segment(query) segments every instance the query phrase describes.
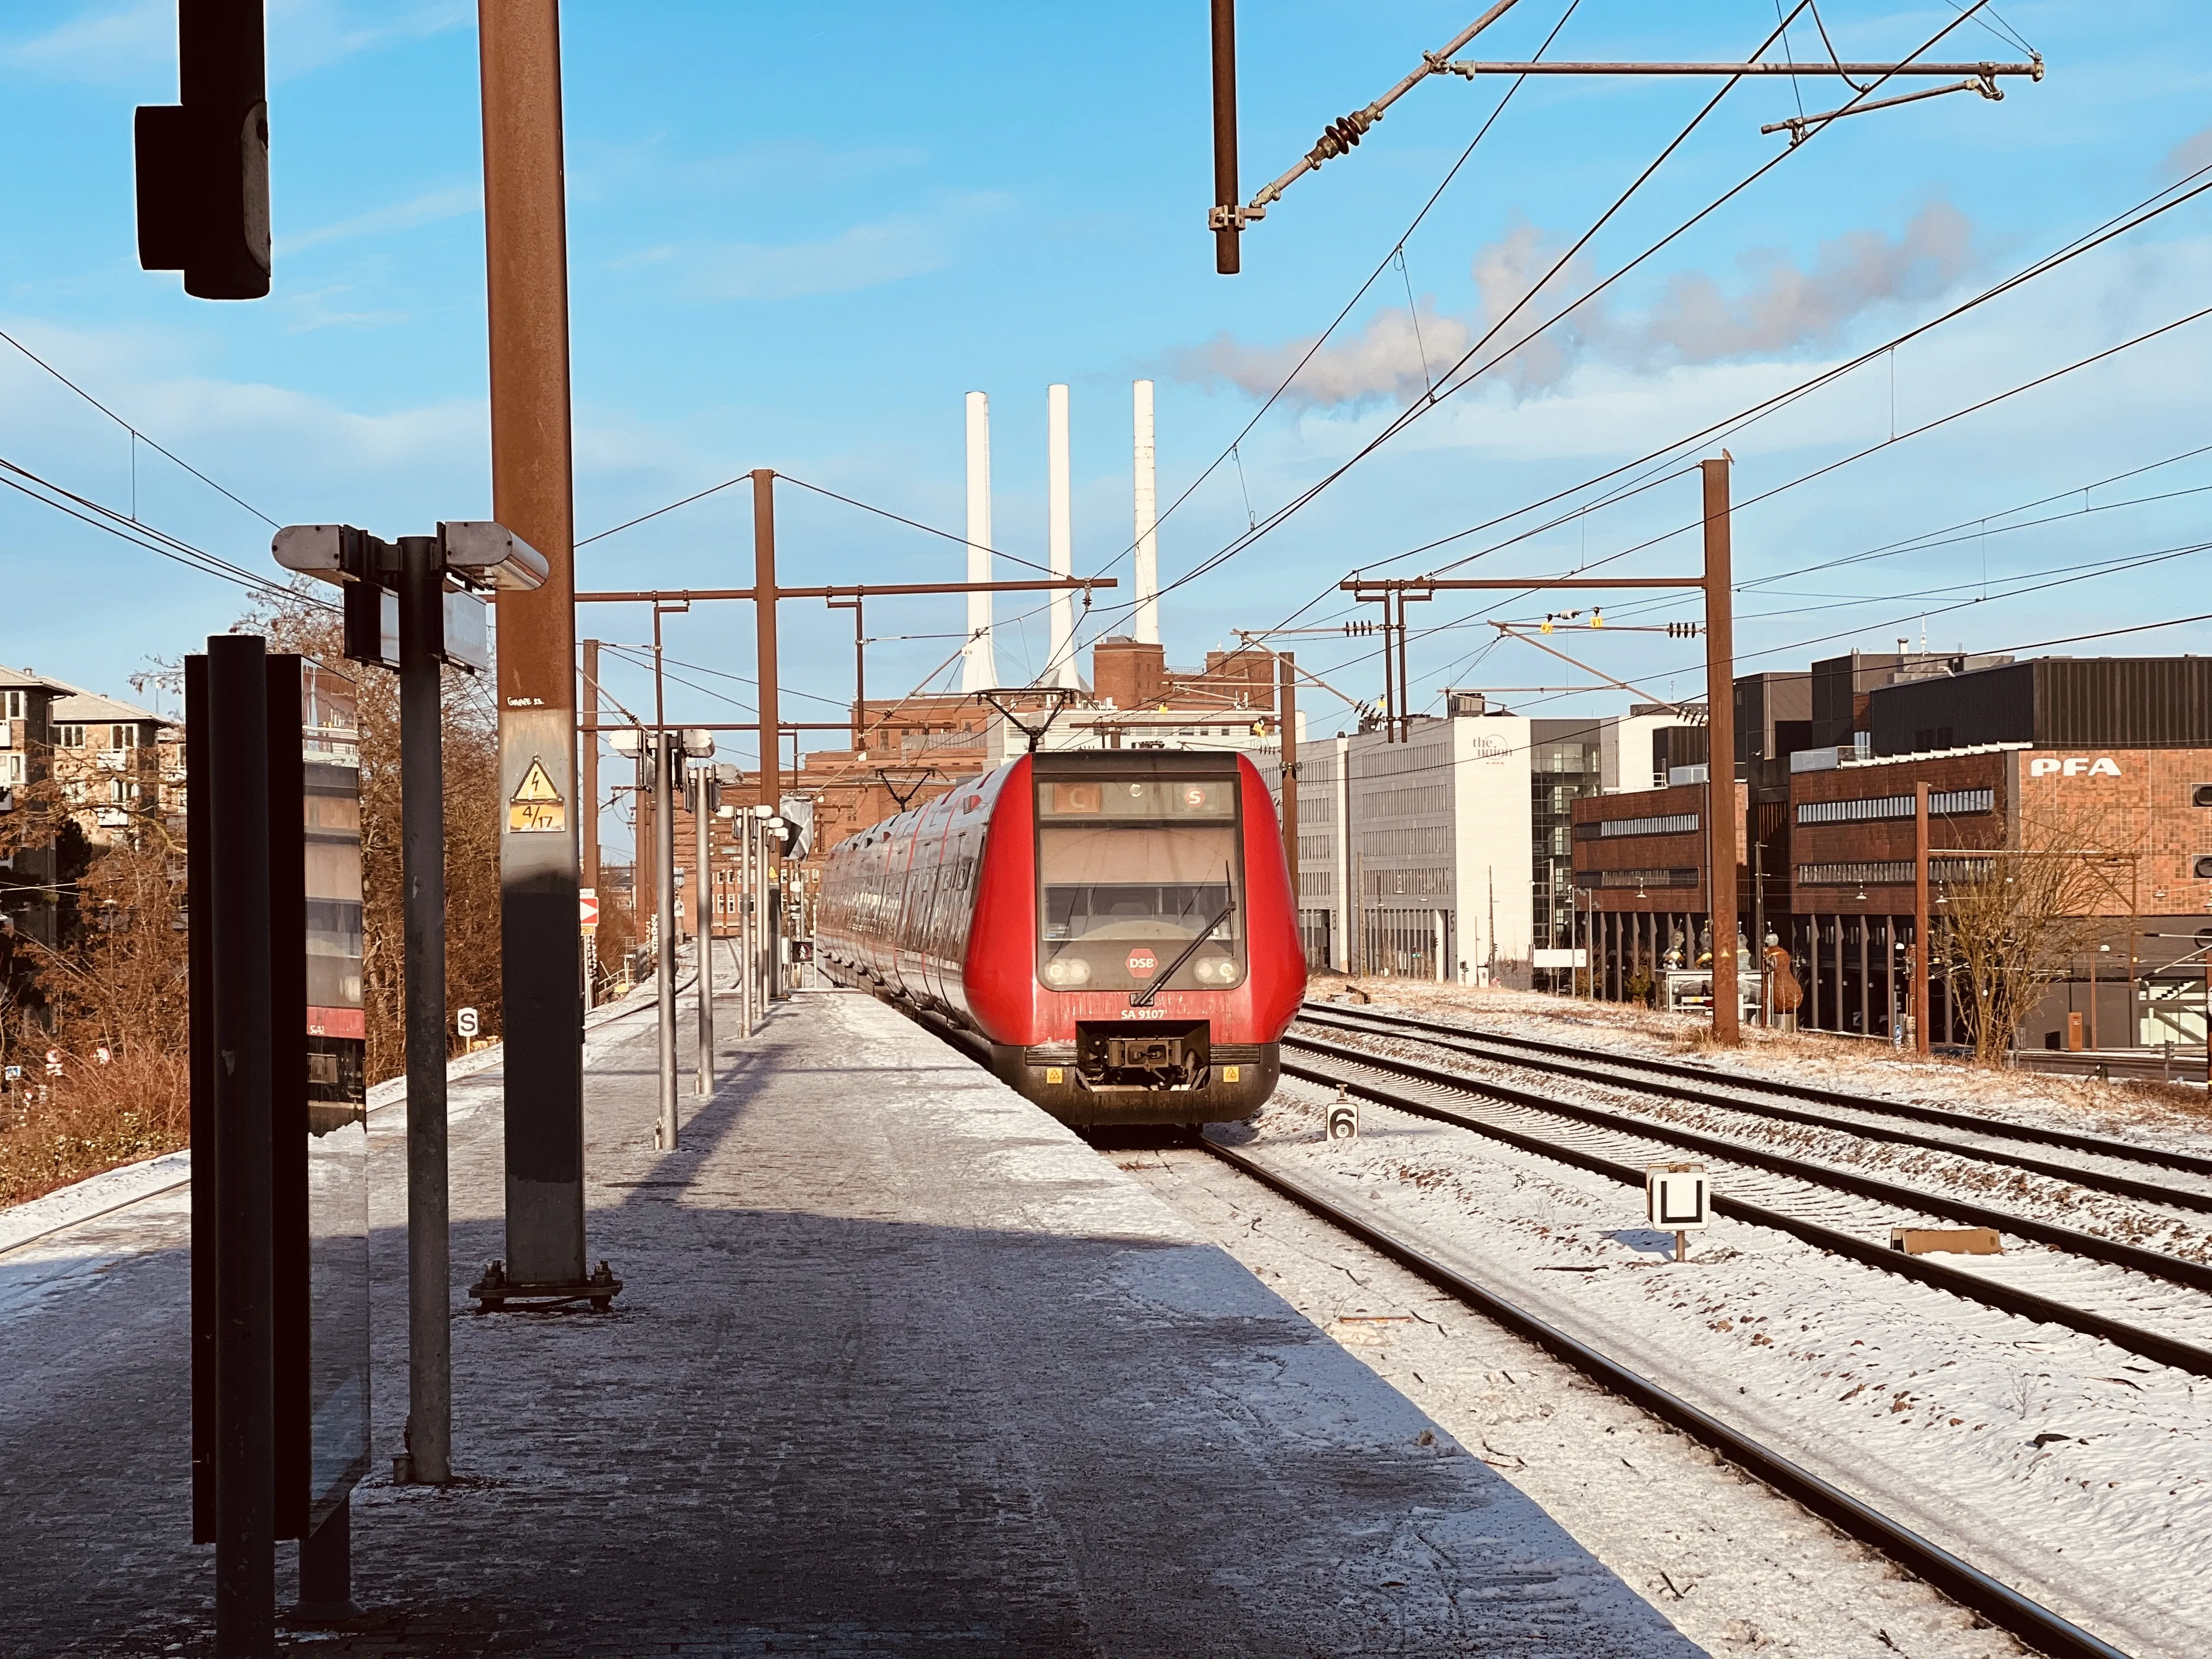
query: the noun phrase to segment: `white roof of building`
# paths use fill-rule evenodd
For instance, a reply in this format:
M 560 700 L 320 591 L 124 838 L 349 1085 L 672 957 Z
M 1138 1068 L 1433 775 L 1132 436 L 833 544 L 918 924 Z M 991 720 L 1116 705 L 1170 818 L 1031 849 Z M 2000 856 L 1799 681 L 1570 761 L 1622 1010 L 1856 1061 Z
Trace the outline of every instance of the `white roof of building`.
M 49 719 L 58 723 L 74 724 L 150 722 L 170 727 L 179 724 L 138 706 L 95 693 L 51 676 L 39 676 L 30 671 L 19 671 L 0 665 L 0 686 L 38 687 L 62 694 L 49 705 Z
M 106 696 L 71 688 L 70 695 L 55 699 L 49 708 L 49 718 L 55 722 L 74 724 L 150 722 L 163 725 L 173 724 L 161 716 L 143 708 Z

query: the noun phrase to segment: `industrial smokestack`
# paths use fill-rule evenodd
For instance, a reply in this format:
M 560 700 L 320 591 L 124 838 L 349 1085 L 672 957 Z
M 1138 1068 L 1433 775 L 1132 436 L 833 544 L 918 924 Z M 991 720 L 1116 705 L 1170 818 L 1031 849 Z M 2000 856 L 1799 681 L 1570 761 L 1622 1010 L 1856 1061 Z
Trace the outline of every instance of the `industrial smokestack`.
M 1150 380 L 1134 383 L 1134 586 L 1135 590 L 1134 635 L 1139 643 L 1159 643 L 1156 470 L 1155 459 L 1153 384 Z
M 992 524 L 988 404 L 985 393 L 972 391 L 966 397 L 967 514 L 967 580 L 972 584 L 992 580 Z M 997 685 L 993 641 L 993 595 L 972 591 L 967 597 L 967 641 L 963 649 L 963 692 L 972 692 Z
M 1069 425 L 1069 388 L 1062 383 L 1048 388 L 1048 514 L 1049 566 L 1054 577 L 1065 580 L 1073 574 L 1072 496 Z M 1044 684 L 1074 689 L 1079 684 L 1074 657 L 1073 594 L 1070 590 L 1055 591 L 1050 598 L 1050 653 Z

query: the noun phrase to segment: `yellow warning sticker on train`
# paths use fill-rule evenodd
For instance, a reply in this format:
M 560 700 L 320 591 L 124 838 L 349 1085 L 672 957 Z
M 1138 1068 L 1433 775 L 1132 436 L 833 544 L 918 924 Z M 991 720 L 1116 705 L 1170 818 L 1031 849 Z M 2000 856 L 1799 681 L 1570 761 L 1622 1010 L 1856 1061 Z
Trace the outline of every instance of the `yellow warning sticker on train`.
M 566 830 L 566 805 L 539 758 L 534 758 L 510 800 L 507 828 L 510 832 L 557 832 Z

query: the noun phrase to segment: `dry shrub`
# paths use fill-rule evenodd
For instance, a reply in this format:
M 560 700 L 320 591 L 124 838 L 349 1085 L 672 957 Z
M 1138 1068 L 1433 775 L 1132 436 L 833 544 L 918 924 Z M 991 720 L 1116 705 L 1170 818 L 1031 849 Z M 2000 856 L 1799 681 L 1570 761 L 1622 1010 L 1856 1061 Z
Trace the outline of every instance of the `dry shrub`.
M 154 813 L 133 812 L 133 822 L 114 845 L 96 854 L 79 881 L 72 927 L 54 951 L 23 940 L 51 1033 L 27 1018 L 9 1033 L 9 1058 L 25 1066 L 27 1087 L 9 1096 L 0 1124 L 0 1204 L 17 1202 L 116 1164 L 176 1149 L 188 1140 L 186 942 L 180 910 L 182 851 Z M 46 1077 L 43 1058 L 49 1048 L 59 1051 L 64 1076 Z
M 188 1094 L 184 1054 L 134 1045 L 103 1066 L 91 1054 L 63 1050 L 64 1079 L 50 1081 L 43 1100 L 28 1090 L 5 1097 L 9 1103 L 0 1117 L 0 1206 L 23 1201 L 114 1166 L 179 1149 L 189 1139 Z
M 355 681 L 360 738 L 363 897 L 363 997 L 366 1029 L 365 1079 L 373 1085 L 405 1071 L 402 817 L 398 677 L 386 671 L 343 664 L 338 621 L 332 613 L 303 604 L 280 604 L 252 617 L 240 628 L 266 634 L 272 651 L 295 652 L 343 668 Z M 452 1028 L 451 1011 L 473 1006 L 484 1037 L 500 1036 L 501 1000 L 497 718 L 489 680 L 449 668 L 444 673 L 442 750 L 447 898 L 447 988 L 449 1050 L 461 1046 Z
M 0 1098 L 0 1205 L 18 1202 L 112 1166 L 185 1146 L 189 1138 L 187 935 L 183 929 L 185 848 L 155 812 L 139 812 L 112 847 L 91 852 L 54 951 L 17 939 L 10 986 L 0 986 L 0 1054 L 26 1067 L 26 1087 Z M 500 910 L 496 715 L 486 683 L 452 671 L 446 675 L 444 744 L 448 1007 L 477 1006 L 486 1035 L 500 1032 Z M 399 759 L 397 678 L 378 670 L 355 670 L 361 721 L 368 1081 L 378 1082 L 404 1071 Z M 238 631 L 264 634 L 272 651 L 296 652 L 336 665 L 343 661 L 336 617 L 305 602 L 282 602 L 246 618 Z M 41 845 L 67 830 L 65 805 L 51 787 L 18 791 L 19 811 L 0 822 L 14 845 Z M 62 1051 L 64 1076 L 46 1079 L 42 1058 L 50 1047 Z

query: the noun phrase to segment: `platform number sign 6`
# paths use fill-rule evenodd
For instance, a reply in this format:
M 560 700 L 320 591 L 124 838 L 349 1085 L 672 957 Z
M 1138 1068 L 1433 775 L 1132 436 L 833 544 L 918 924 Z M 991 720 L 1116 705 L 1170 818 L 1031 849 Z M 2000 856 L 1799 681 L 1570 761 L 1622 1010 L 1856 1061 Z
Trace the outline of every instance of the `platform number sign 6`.
M 1340 1085 L 1337 1097 L 1328 1109 L 1327 1121 L 1328 1137 L 1332 1140 L 1345 1140 L 1357 1139 L 1358 1133 L 1358 1103 L 1351 1098 Z

